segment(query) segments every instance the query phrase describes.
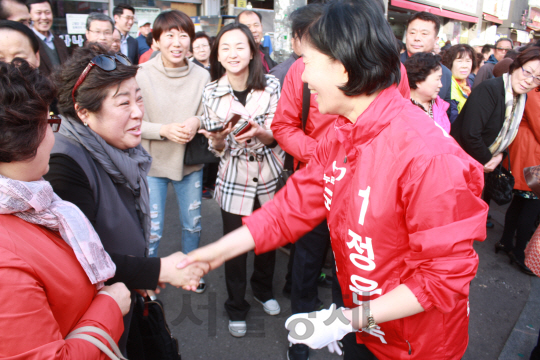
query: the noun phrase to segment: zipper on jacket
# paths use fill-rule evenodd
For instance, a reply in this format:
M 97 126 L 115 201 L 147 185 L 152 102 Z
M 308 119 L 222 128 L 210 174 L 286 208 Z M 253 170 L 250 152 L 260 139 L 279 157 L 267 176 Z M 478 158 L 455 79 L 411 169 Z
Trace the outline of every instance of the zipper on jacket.
M 411 345 L 408 340 L 406 340 L 407 344 L 408 344 L 409 348 L 408 354 L 411 355 L 412 351 L 412 349 Z

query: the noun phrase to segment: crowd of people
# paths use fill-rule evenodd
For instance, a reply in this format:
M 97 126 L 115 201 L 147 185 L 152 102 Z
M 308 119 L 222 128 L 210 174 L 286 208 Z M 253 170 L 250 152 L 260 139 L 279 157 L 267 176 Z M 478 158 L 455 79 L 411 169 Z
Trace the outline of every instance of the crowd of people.
M 277 248 L 291 243 L 285 291 L 290 296 L 292 315 L 285 324 L 289 332 L 288 360 L 309 359 L 309 349 L 327 347 L 348 359 L 461 359 L 468 344 L 468 295 L 479 261 L 472 243 L 486 239 L 490 199 L 485 189 L 485 177 L 505 165 L 515 176 L 514 194 L 506 215 L 502 238 L 495 245 L 524 273 L 535 275 L 525 264 L 525 248 L 537 226 L 540 202 L 523 178 L 523 168 L 540 164 L 540 43 L 516 47 L 508 37 L 478 49 L 465 44 L 438 46 L 439 17 L 422 11 L 408 19 L 404 44 L 396 39 L 386 19 L 383 5 L 369 0 L 336 0 L 304 6 L 290 13 L 293 53 L 278 65 L 263 42 L 262 16 L 252 9 L 241 12 L 234 23 L 222 27 L 215 38 L 197 31 L 189 15 L 177 10 L 164 11 L 152 22 L 139 23 L 139 37 L 128 35 L 135 20 L 135 8 L 125 4 L 115 6 L 112 16 L 94 12 L 87 17 L 85 46 L 69 51 L 63 40 L 52 32 L 53 8 L 49 0 L 0 0 L 0 285 L 0 338 L 0 357 L 15 358 L 107 359 L 106 354 L 77 334 L 83 331 L 129 358 L 140 358 L 129 345 L 134 305 L 138 291 L 157 291 L 166 283 L 201 294 L 207 288 L 203 276 L 223 263 L 228 298 L 225 303 L 230 335 L 241 338 L 247 334 L 247 251 L 256 251 L 250 283 L 255 300 L 269 316 L 282 312 L 272 288 Z M 157 257 L 165 223 L 165 201 L 170 183 L 180 208 L 181 251 Z M 221 210 L 224 237 L 199 248 L 203 198 L 214 198 Z M 321 271 L 330 247 L 332 255 L 332 308 L 324 309 L 318 294 Z M 189 163 L 186 155 L 197 139 L 205 142 L 201 150 L 217 161 Z M 298 336 L 297 324 L 313 323 L 312 336 Z M 283 170 L 295 171 L 284 185 Z M 333 315 L 341 321 L 325 321 Z

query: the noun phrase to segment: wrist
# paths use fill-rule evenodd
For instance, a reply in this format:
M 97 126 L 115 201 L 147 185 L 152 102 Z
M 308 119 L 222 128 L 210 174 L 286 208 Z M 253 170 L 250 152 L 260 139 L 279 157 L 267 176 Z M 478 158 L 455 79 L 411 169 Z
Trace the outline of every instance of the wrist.
M 168 127 L 169 126 L 164 124 L 160 127 L 159 134 L 162 138 L 165 138 L 166 136 L 166 134 Z
M 169 261 L 169 257 L 164 257 L 166 258 L 160 258 L 160 270 L 158 279 L 158 283 L 170 283 L 170 278 L 167 269 L 168 269 Z M 175 265 L 174 263 L 173 266 Z

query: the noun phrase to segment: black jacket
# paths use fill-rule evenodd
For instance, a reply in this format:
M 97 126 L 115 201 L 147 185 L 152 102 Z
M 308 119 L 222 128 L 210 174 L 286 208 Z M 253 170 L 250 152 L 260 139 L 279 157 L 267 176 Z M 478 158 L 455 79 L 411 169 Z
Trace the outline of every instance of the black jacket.
M 268 65 L 269 69 L 270 70 L 278 64 L 270 57 L 269 48 L 265 47 L 264 48 L 261 44 L 260 46 L 260 49 L 263 54 L 264 54 L 264 58 Z
M 505 94 L 503 77 L 486 80 L 473 89 L 468 99 L 454 123 L 452 124 L 450 133 L 466 152 L 472 157 L 482 164 L 486 164 L 493 157 L 488 147 L 493 143 L 503 126 L 505 114 Z
M 134 38 L 128 35 L 127 40 L 128 50 L 128 54 L 127 56 L 134 65 L 138 65 L 139 54 L 138 53 L 138 41 Z

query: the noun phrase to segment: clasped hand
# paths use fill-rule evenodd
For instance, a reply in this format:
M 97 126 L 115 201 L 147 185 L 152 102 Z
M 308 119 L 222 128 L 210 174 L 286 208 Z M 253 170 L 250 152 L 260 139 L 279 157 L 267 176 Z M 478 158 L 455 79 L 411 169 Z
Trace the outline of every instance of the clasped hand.
M 209 270 L 209 264 L 205 262 L 195 262 L 181 269 L 176 266 L 183 261 L 187 256 L 181 252 L 177 252 L 161 259 L 161 266 L 159 278 L 159 283 L 168 283 L 176 287 L 181 287 L 185 290 L 195 291 L 199 283 L 200 278 L 204 276 Z
M 193 139 L 199 127 L 199 119 L 196 117 L 191 117 L 186 120 L 182 123 L 173 123 L 162 125 L 160 129 L 160 136 L 164 137 L 171 141 L 181 144 L 185 144 Z

